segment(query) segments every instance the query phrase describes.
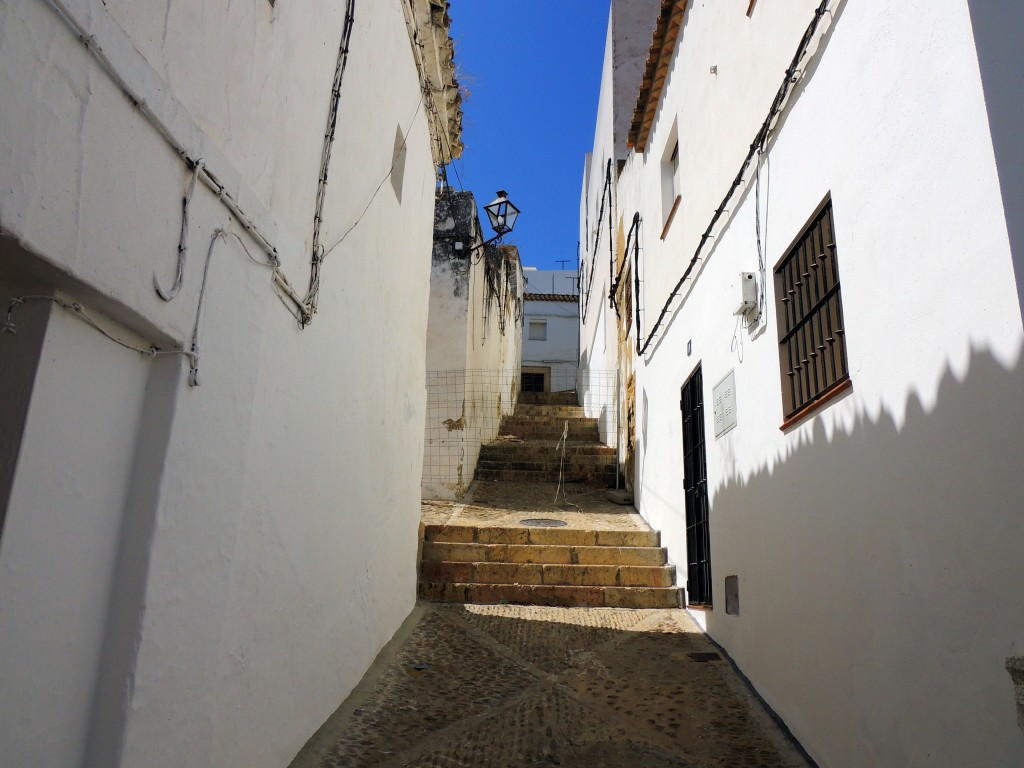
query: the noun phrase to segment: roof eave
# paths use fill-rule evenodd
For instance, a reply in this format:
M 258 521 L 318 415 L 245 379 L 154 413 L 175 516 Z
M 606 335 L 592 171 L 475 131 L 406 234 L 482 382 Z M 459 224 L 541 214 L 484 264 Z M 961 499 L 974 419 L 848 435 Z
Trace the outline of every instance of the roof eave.
M 660 101 L 664 86 L 682 27 L 683 19 L 689 0 L 662 0 L 657 23 L 653 36 L 627 139 L 627 145 L 639 152 L 645 151 L 649 136 Z

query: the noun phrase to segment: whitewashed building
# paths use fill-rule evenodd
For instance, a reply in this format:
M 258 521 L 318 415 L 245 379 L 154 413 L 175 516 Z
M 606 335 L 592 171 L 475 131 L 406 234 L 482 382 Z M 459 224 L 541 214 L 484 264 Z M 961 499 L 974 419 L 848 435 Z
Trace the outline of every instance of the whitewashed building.
M 522 379 L 524 391 L 539 391 L 546 392 L 575 390 L 578 363 L 579 325 L 578 300 L 576 288 L 578 276 L 574 270 L 541 270 L 534 268 L 525 268 L 522 340 Z
M 0 0 L 0 294 L 5 314 L 0 356 L 0 764 L 57 768 L 197 768 L 201 766 L 283 767 L 342 701 L 414 605 L 425 394 L 425 352 L 436 166 L 458 154 L 460 116 L 444 5 L 424 0 L 212 3 L 114 0 Z
M 464 497 L 474 474 L 481 445 L 498 437 L 501 419 L 514 411 L 518 397 L 523 311 L 523 275 L 517 247 L 485 243 L 473 193 L 443 188 L 436 193 L 426 356 L 427 405 L 421 490 L 424 499 L 455 499 Z
M 643 74 L 628 105 L 616 95 L 629 85 L 633 71 L 617 65 L 640 22 L 625 12 L 635 4 L 614 0 L 597 123 L 581 196 L 582 278 L 581 379 L 615 369 L 625 380 L 621 440 L 638 509 L 658 530 L 682 574 L 692 615 L 722 647 L 820 765 L 1019 765 L 1024 754 L 1006 662 L 1024 649 L 1024 522 L 1022 322 L 1022 88 L 1024 11 L 1020 4 L 952 0 L 894 3 L 807 0 L 698 3 L 664 0 L 646 22 Z

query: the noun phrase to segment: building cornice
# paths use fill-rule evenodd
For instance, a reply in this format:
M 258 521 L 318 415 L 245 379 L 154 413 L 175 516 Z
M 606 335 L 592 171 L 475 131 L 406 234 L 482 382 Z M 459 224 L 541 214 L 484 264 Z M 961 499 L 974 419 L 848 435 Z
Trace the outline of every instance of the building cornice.
M 434 162 L 437 166 L 446 165 L 462 155 L 462 100 L 454 58 L 454 43 L 450 33 L 451 20 L 448 11 L 450 4 L 447 0 L 403 0 L 402 4 L 428 113 Z

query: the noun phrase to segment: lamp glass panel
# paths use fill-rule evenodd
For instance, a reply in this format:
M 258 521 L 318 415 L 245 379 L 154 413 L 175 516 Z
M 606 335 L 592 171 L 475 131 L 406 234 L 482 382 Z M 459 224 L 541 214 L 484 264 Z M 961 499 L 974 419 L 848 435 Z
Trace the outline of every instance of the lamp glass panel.
M 497 230 L 503 221 L 503 217 L 500 218 L 499 205 L 491 204 L 484 207 L 489 219 L 492 229 Z

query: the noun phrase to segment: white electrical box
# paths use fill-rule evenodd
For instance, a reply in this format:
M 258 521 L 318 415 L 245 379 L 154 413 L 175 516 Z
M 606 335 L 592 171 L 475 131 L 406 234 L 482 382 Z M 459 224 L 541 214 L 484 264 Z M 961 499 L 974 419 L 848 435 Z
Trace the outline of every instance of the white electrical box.
M 713 389 L 714 421 L 716 438 L 720 437 L 737 425 L 736 403 L 736 397 L 734 379 L 734 371 L 730 371 Z
M 756 313 L 758 309 L 758 290 L 756 276 L 755 272 L 740 272 L 740 288 L 741 302 L 733 314 L 736 315 L 751 315 Z

